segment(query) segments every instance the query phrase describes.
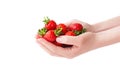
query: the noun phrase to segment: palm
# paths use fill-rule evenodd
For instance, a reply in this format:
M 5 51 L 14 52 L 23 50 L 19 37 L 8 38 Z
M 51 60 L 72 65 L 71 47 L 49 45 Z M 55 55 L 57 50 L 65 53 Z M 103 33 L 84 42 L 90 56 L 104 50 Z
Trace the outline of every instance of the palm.
M 93 45 L 92 47 L 95 38 L 95 34 L 91 32 L 93 31 L 89 28 L 92 26 L 88 24 L 81 21 L 76 20 L 72 20 L 74 21 L 71 21 L 65 24 L 69 26 L 70 24 L 75 23 L 81 23 L 83 26 L 84 27 L 87 29 L 87 32 L 78 36 L 73 36 L 75 37 L 71 36 L 61 36 L 67 39 L 67 41 L 65 42 L 59 42 L 61 43 L 70 45 L 74 45 L 71 47 L 67 48 L 63 48 L 55 45 L 43 39 L 38 39 L 37 41 L 43 49 L 44 49 L 51 55 L 55 56 L 59 56 L 68 58 L 72 58 L 81 54 L 90 50 L 94 48 Z

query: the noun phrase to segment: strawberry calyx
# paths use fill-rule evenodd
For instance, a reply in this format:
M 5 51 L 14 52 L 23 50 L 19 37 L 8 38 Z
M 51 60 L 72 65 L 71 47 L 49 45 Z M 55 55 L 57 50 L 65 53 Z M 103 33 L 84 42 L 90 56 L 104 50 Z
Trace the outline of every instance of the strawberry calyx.
M 62 33 L 62 28 L 56 28 L 58 29 L 54 30 L 55 35 L 58 36 Z
M 81 31 L 77 31 L 75 30 L 74 32 L 76 36 L 81 34 Z
M 39 35 L 44 36 L 46 34 L 47 30 L 46 28 L 41 28 L 43 29 L 39 29 L 38 32 Z
M 84 33 L 88 30 L 86 28 L 83 28 L 81 33 Z
M 75 30 L 74 32 L 77 36 L 78 35 L 82 34 L 86 32 L 86 28 L 84 28 L 80 31 Z
M 48 17 L 44 17 L 44 21 L 43 19 L 44 24 L 48 24 L 50 20 Z

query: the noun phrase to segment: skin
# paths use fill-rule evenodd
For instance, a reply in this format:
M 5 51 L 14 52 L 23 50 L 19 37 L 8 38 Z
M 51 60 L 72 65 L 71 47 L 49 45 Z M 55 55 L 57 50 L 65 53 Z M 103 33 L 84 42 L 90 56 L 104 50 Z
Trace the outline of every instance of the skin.
M 92 50 L 102 47 L 110 45 L 116 43 L 120 42 L 120 16 L 113 18 L 102 22 L 90 25 L 90 24 L 77 20 L 73 20 L 65 24 L 68 26 L 73 23 L 81 23 L 86 29 L 87 27 L 87 32 L 81 35 L 77 36 L 61 36 L 56 39 L 57 41 L 57 42 L 65 44 L 73 45 L 73 47 L 68 48 L 64 48 L 57 46 L 56 46 L 53 44 L 49 42 L 42 38 L 38 39 L 36 39 L 37 43 L 45 50 L 51 55 L 54 56 L 62 57 L 71 59 L 72 58 L 73 58 L 91 50 Z

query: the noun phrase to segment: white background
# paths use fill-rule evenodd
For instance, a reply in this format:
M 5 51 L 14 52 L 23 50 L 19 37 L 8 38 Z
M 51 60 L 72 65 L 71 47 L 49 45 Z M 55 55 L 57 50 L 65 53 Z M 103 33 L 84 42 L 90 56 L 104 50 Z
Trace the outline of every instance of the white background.
M 120 43 L 105 47 L 94 50 L 77 57 L 73 59 L 68 59 L 55 57 L 51 56 L 45 52 L 42 48 L 41 49 L 37 43 L 36 45 L 35 39 L 34 37 L 38 29 L 39 28 L 43 27 L 43 25 L 42 21 L 44 16 L 48 16 L 52 19 L 53 19 L 58 22 L 56 23 L 62 22 L 66 22 L 72 19 L 78 19 L 87 22 L 91 24 L 105 20 L 120 15 L 120 4 L 119 0 L 0 0 L 0 80 L 120 80 Z

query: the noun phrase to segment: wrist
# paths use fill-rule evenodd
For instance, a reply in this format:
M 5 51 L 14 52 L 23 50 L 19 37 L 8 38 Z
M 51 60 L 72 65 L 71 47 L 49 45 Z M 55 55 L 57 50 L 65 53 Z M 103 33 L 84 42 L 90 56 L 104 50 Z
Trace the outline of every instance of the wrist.
M 107 30 L 113 28 L 117 26 L 120 26 L 120 16 L 116 17 L 112 19 L 111 19 L 98 23 L 92 25 L 92 31 L 95 32 L 99 32 Z
M 119 36 L 120 32 L 120 26 L 117 26 L 117 27 L 104 31 L 96 33 L 95 40 L 96 41 L 95 44 L 97 48 L 100 47 L 106 46 L 109 45 L 120 42 L 120 34 Z

